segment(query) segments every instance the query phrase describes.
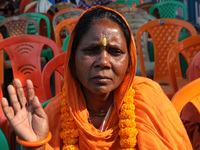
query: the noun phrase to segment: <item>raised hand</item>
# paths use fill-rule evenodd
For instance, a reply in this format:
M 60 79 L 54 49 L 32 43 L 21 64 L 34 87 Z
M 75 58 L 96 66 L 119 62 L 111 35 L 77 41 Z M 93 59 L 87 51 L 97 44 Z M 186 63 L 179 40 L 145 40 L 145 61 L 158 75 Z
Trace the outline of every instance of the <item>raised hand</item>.
M 27 80 L 27 99 L 25 96 L 24 91 L 22 87 L 22 85 L 19 79 L 15 79 L 14 82 L 14 86 L 10 85 L 8 87 L 8 92 L 10 97 L 10 101 L 12 106 L 10 110 L 9 106 L 6 98 L 2 98 L 1 102 L 4 113 L 10 123 L 11 126 L 15 132 L 18 137 L 23 140 L 32 142 L 42 140 L 47 137 L 48 133 L 49 133 L 48 120 L 46 115 L 37 97 L 35 94 L 32 82 L 31 80 Z

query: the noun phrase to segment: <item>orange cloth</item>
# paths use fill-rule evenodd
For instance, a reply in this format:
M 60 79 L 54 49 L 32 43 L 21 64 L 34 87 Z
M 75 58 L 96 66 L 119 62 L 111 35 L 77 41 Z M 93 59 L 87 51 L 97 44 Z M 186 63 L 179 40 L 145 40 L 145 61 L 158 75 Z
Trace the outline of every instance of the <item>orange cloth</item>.
M 188 150 L 192 149 L 189 139 L 180 119 L 175 109 L 170 101 L 157 83 L 149 79 L 141 77 L 135 77 L 136 69 L 136 52 L 135 45 L 131 30 L 128 31 L 131 33 L 131 40 L 129 46 L 132 64 L 130 67 L 130 72 L 127 73 L 122 83 L 114 92 L 114 106 L 106 128 L 104 132 L 101 132 L 92 125 L 88 123 L 88 117 L 89 115 L 86 106 L 85 100 L 79 82 L 71 75 L 69 67 L 69 60 L 70 58 L 73 39 L 75 33 L 73 31 L 70 37 L 65 64 L 65 76 L 64 80 L 67 99 L 69 103 L 70 110 L 76 122 L 79 132 L 79 148 L 82 150 L 104 150 L 109 149 L 116 150 L 120 149 L 118 132 L 119 130 L 118 125 L 119 117 L 118 119 L 119 110 L 122 104 L 123 98 L 131 85 L 135 89 L 136 95 L 135 93 L 136 120 L 137 128 L 139 133 L 137 139 L 137 149 L 142 149 L 147 150 L 152 149 L 167 150 L 172 149 L 177 150 L 179 149 L 184 150 Z M 50 130 L 53 136 L 50 142 L 46 145 L 46 149 L 53 149 L 58 150 L 62 147 L 62 142 L 60 138 L 61 125 L 60 118 L 60 105 L 62 97 L 62 94 L 58 94 L 45 108 L 45 112 L 48 114 Z M 84 12 L 87 12 L 100 7 L 105 9 L 112 10 L 101 6 L 96 6 Z

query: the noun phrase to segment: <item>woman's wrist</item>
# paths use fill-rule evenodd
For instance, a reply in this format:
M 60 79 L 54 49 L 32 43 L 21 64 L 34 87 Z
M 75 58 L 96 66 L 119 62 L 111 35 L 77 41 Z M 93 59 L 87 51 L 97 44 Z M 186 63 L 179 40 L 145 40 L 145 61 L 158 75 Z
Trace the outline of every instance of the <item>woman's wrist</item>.
M 30 142 L 22 140 L 17 136 L 16 139 L 17 142 L 21 145 L 25 147 L 40 147 L 44 145 L 49 142 L 52 136 L 50 132 L 49 132 L 48 136 L 44 139 L 36 142 Z

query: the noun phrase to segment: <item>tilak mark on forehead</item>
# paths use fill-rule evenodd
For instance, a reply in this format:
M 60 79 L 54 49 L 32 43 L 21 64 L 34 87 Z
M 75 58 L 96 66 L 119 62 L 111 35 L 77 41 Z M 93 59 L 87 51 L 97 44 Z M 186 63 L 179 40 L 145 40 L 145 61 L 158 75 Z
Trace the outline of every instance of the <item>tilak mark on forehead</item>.
M 107 43 L 107 38 L 104 37 L 102 41 L 102 45 L 105 46 L 107 46 L 108 42 Z

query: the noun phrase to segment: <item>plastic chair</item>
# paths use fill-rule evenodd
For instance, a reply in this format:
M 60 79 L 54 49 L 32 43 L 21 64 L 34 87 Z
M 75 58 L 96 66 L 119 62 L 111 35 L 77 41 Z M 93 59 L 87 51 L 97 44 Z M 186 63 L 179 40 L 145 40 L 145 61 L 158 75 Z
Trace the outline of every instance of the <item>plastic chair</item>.
M 67 50 L 68 45 L 70 36 L 70 34 L 64 39 L 63 43 L 63 47 L 62 45 L 63 52 L 66 52 Z
M 133 13 L 137 12 L 144 13 L 149 13 L 143 9 L 138 8 L 127 5 L 129 4 L 116 3 L 112 3 L 114 4 L 109 4 L 105 6 L 112 9 L 113 9 L 117 11 L 123 15 L 129 13 Z
M 146 2 L 142 4 L 135 6 L 138 8 L 143 9 L 149 13 L 149 11 L 151 7 L 152 6 L 158 2 Z M 153 11 L 153 16 L 156 16 L 154 17 L 159 18 L 158 10 L 157 9 Z
M 62 39 L 67 37 L 70 33 L 71 34 L 79 18 L 80 17 L 71 17 L 73 18 L 69 18 L 63 21 L 56 26 L 55 33 L 55 41 L 58 46 L 60 50 L 60 52 L 64 51 L 62 49 L 63 45 L 63 41 Z M 64 29 L 64 33 L 63 31 Z
M 21 16 L 12 16 L 14 17 L 9 17 L 5 19 L 0 22 L 0 27 L 3 26 L 5 26 L 8 32 L 10 37 L 13 36 L 28 34 L 28 25 L 30 23 L 34 24 L 35 28 L 34 27 L 34 31 L 33 33 L 37 35 L 39 30 L 39 27 L 37 21 L 29 17 Z M 29 31 L 30 34 L 32 32 L 30 31 Z
M 144 32 L 148 32 L 149 33 L 151 38 L 152 38 L 154 50 L 154 57 L 155 61 L 154 74 L 153 80 L 157 81 L 161 86 L 168 97 L 171 98 L 174 94 L 171 83 L 170 82 L 168 69 L 167 64 L 167 56 L 169 51 L 172 46 L 178 42 L 181 30 L 184 28 L 189 32 L 191 36 L 197 35 L 197 32 L 194 26 L 190 23 L 186 21 L 179 19 L 173 19 L 168 18 L 164 19 L 159 19 L 152 21 L 148 22 L 140 27 L 137 31 L 136 36 L 136 43 L 139 57 L 142 76 L 147 77 L 145 68 L 144 64 L 144 60 L 141 42 L 141 37 Z M 176 68 L 179 69 L 181 68 Z
M 7 139 L 4 133 L 0 127 L 0 142 L 1 140 L 0 149 L 3 150 L 9 150 L 9 147 Z
M 50 15 L 55 15 L 56 13 L 64 9 L 71 8 L 77 8 L 77 5 L 73 4 L 74 3 L 62 2 L 58 2 L 60 3 L 56 3 L 56 4 L 51 6 L 48 11 L 48 13 L 52 14 Z
M 179 65 L 178 68 L 180 68 L 180 62 L 176 63 L 176 58 L 179 57 L 179 54 L 182 54 L 186 61 L 188 66 L 189 66 L 193 58 L 200 50 L 200 35 L 196 35 L 196 36 L 189 37 L 177 43 L 173 46 L 171 48 L 169 51 L 167 59 L 167 63 L 169 71 L 169 75 L 171 80 L 171 85 L 172 83 L 174 93 L 176 92 L 182 87 L 187 84 L 187 79 L 185 79 L 183 78 L 181 70 L 177 70 L 177 67 L 174 65 Z
M 136 33 L 139 27 L 148 22 L 156 19 L 155 17 L 146 13 L 139 13 L 135 12 L 137 13 L 128 13 L 124 15 L 124 16 L 128 23 L 132 31 L 134 38 L 135 38 Z M 153 76 L 154 68 L 154 62 L 149 60 L 151 59 L 150 58 L 148 50 L 148 34 L 144 33 L 141 38 L 143 54 L 144 59 L 145 63 L 145 65 L 148 70 L 147 72 L 149 77 L 152 76 Z M 137 75 L 141 75 L 141 70 L 138 62 L 137 64 L 137 69 L 136 73 Z
M 193 103 L 194 104 L 195 104 L 195 102 L 193 102 L 198 100 L 199 103 L 200 98 L 199 100 L 200 92 L 200 78 L 197 79 L 187 84 L 178 91 L 176 93 L 171 100 L 171 101 L 176 109 L 180 117 L 180 115 L 182 110 L 185 105 L 189 102 Z M 198 106 L 196 107 L 199 112 L 200 112 L 200 106 L 195 105 L 193 106 Z
M 179 1 L 161 1 L 163 2 L 159 2 L 151 6 L 150 11 L 149 9 L 149 14 L 153 15 L 154 10 L 157 9 L 159 13 L 161 19 L 162 18 L 177 18 L 177 10 L 180 6 L 183 10 L 183 14 L 182 19 L 185 20 L 186 20 L 187 14 L 187 9 L 184 3 Z
M 51 39 L 51 23 L 49 19 L 46 15 L 39 13 L 24 13 L 19 16 L 25 16 L 30 17 L 36 20 L 39 26 L 39 35 L 41 35 L 47 37 Z M 49 48 L 45 48 L 42 52 L 41 56 L 44 57 L 45 57 L 49 60 L 53 58 L 52 50 Z M 35 34 L 33 32 L 33 30 L 30 29 L 34 28 L 33 24 L 29 24 L 28 27 L 29 30 L 32 31 L 32 33 L 30 32 L 31 34 Z M 29 33 L 29 31 L 27 32 Z
M 42 72 L 42 84 L 44 92 L 44 94 L 46 98 L 46 99 L 50 99 L 52 98 L 52 94 L 50 86 L 50 81 L 51 75 L 52 75 L 54 71 L 55 73 L 55 94 L 59 94 L 57 93 L 61 92 L 62 83 L 61 82 L 61 76 L 64 77 L 64 63 L 66 55 L 66 52 L 64 52 L 56 56 L 46 64 Z
M 49 18 L 45 15 L 40 13 L 24 13 L 19 16 L 25 16 L 30 17 L 36 20 L 39 26 L 39 35 L 45 36 L 49 38 L 51 38 L 51 26 Z M 28 30 L 29 29 L 35 28 L 33 26 L 32 28 L 33 24 L 29 24 L 28 26 Z M 30 33 L 33 34 L 35 33 Z
M 134 6 L 132 5 L 136 6 L 134 5 L 136 2 L 136 5 L 140 5 L 142 3 L 138 0 L 118 0 L 114 3 L 119 3 L 126 4 L 126 3 L 130 6 Z
M 54 33 L 57 25 L 58 24 L 66 19 L 74 17 L 78 17 L 82 14 L 84 10 L 79 8 L 73 8 L 69 9 L 65 9 L 55 14 L 53 18 L 53 25 Z
M 55 42 L 52 40 L 46 37 L 37 35 L 20 35 L 22 36 L 17 36 L 8 38 L 1 41 L 0 42 L 0 49 L 1 49 L 5 50 L 9 57 L 11 61 L 13 74 L 14 78 L 17 78 L 21 80 L 23 88 L 24 88 L 25 92 L 25 94 L 27 94 L 26 87 L 26 81 L 27 79 L 31 79 L 34 85 L 35 94 L 36 94 L 41 102 L 43 102 L 47 100 L 45 97 L 42 87 L 41 78 L 41 69 L 42 71 L 41 64 L 41 53 L 42 49 L 45 45 L 49 46 L 52 50 L 54 55 L 55 56 L 59 54 L 59 50 Z

